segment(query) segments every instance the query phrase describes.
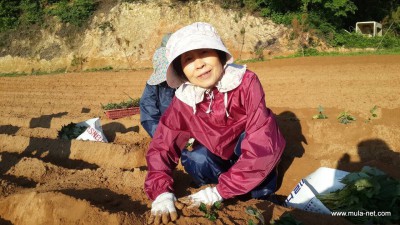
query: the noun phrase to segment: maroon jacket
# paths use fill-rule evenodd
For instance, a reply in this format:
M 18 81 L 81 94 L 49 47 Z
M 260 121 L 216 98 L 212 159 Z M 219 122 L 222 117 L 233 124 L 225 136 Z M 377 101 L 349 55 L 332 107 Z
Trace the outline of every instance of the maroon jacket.
M 146 156 L 148 172 L 145 182 L 145 191 L 149 198 L 153 200 L 160 194 L 167 192 L 173 192 L 173 186 L 172 171 L 177 165 L 181 152 L 190 137 L 195 139 L 216 155 L 226 160 L 233 156 L 235 146 L 241 133 L 245 131 L 245 137 L 242 142 L 241 147 L 242 153 L 237 162 L 226 172 L 220 175 L 217 189 L 220 195 L 225 199 L 244 194 L 249 192 L 261 183 L 278 163 L 285 146 L 285 141 L 279 130 L 274 116 L 271 110 L 266 107 L 264 91 L 258 78 L 253 72 L 247 70 L 243 77 L 240 86 L 228 92 L 228 100 L 227 109 L 230 117 L 226 115 L 224 103 L 224 93 L 219 92 L 217 88 L 213 88 L 214 99 L 211 105 L 212 113 L 206 113 L 211 101 L 205 95 L 203 101 L 196 105 L 195 115 L 192 108 L 174 96 L 170 106 L 162 117 L 159 124 Z

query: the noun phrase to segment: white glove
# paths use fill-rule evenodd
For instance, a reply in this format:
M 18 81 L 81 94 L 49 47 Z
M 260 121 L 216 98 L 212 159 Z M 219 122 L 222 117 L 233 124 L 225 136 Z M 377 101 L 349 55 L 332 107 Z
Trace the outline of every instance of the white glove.
M 176 200 L 176 198 L 173 193 L 167 192 L 161 194 L 153 201 L 152 205 L 151 214 L 150 218 L 148 222 L 150 224 L 160 224 L 161 220 L 165 224 L 166 224 L 170 221 L 175 221 L 178 217 L 176 209 L 174 203 Z
M 207 205 L 212 205 L 216 202 L 218 201 L 222 201 L 223 199 L 218 192 L 216 188 L 217 187 L 208 187 L 196 193 L 189 196 L 190 201 L 191 199 L 192 205 L 198 206 L 202 203 L 203 203 Z

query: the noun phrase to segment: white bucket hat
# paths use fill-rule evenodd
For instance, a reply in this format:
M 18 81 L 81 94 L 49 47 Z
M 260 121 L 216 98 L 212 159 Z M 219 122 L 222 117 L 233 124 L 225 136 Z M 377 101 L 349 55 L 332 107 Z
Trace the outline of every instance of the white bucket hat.
M 197 22 L 190 25 L 184 27 L 178 30 L 172 34 L 166 46 L 166 56 L 168 61 L 167 78 L 167 82 L 170 87 L 175 88 L 179 87 L 184 81 L 177 74 L 173 67 L 172 62 L 183 53 L 193 50 L 206 48 L 211 49 L 219 50 L 225 52 L 227 57 L 226 58 L 227 60 L 225 65 L 233 62 L 233 58 L 232 56 L 223 43 L 220 37 L 214 27 L 210 24 L 202 22 Z

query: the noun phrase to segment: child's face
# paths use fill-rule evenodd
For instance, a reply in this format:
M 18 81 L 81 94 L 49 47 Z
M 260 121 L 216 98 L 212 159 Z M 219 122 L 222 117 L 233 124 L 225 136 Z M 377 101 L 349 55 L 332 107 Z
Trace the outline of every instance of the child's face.
M 184 73 L 189 81 L 193 84 L 199 86 L 203 88 L 209 89 L 214 87 L 220 79 L 222 77 L 223 67 L 220 61 L 217 51 L 212 49 L 198 49 L 181 54 L 181 63 Z

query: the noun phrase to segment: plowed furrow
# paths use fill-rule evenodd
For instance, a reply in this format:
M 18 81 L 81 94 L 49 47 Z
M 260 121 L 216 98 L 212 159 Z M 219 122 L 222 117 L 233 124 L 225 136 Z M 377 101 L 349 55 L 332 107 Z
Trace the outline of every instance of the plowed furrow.
M 140 225 L 145 224 L 145 218 L 134 215 L 132 207 L 140 208 L 145 208 L 140 203 L 130 200 L 128 196 L 108 193 L 108 196 L 116 198 L 114 201 L 115 204 L 131 205 L 132 211 L 128 212 L 124 211 L 121 212 L 111 211 L 109 207 L 105 207 L 108 200 L 110 205 L 113 200 L 108 197 L 102 199 L 98 202 L 96 200 L 81 198 L 85 195 L 94 195 L 96 192 L 104 197 L 107 192 L 96 189 L 89 189 L 87 190 L 67 190 L 60 192 L 47 192 L 41 193 L 34 191 L 27 192 L 10 196 L 0 201 L 0 214 L 5 215 L 4 219 L 8 220 L 17 225 L 24 224 L 46 224 L 61 225 L 84 224 L 111 225 L 109 224 L 134 225 Z M 20 214 L 14 212 L 24 212 Z
M 73 141 L 44 138 L 38 138 L 19 136 L 13 136 L 5 134 L 0 134 L 0 152 L 8 152 L 32 156 L 56 163 L 66 167 L 84 165 L 89 168 L 104 167 L 114 167 L 124 169 L 132 169 L 138 167 L 145 166 L 144 151 L 134 145 L 124 145 L 87 141 L 71 140 Z
M 59 130 L 64 125 L 66 125 L 72 122 L 77 123 L 82 122 L 95 117 L 86 116 L 81 114 L 76 117 L 69 117 L 70 115 L 69 113 L 68 116 L 58 117 L 54 117 L 43 115 L 37 118 L 33 117 L 33 118 L 23 116 L 19 117 L 13 116 L 6 116 L 0 115 L 0 133 L 12 134 L 13 131 L 17 132 L 20 127 L 30 128 L 34 128 L 38 127 L 55 129 Z M 104 131 L 111 130 L 115 132 L 125 133 L 130 131 L 139 132 L 142 130 L 139 126 L 139 115 L 134 115 L 130 117 L 126 117 L 115 120 L 111 120 L 104 117 L 100 119 L 100 122 Z
M 57 92 L 58 93 L 40 92 L 16 92 L 14 93 L 10 92 L 4 93 L 6 92 L 0 93 L 0 99 L 6 99 L 10 101 L 16 101 L 20 99 L 30 99 L 31 103 L 36 102 L 44 101 L 44 103 L 58 101 L 62 102 L 64 100 L 75 100 L 79 103 L 83 98 L 87 101 L 95 101 L 96 104 L 102 103 L 106 103 L 110 101 L 117 102 L 129 99 L 128 95 L 134 99 L 141 96 L 137 94 L 131 94 L 131 89 L 124 90 L 120 88 L 118 91 L 114 91 L 108 90 L 106 91 L 94 90 L 90 93 L 81 90 L 71 91 L 61 93 Z M 137 91 L 141 93 L 142 89 Z M 129 95 L 124 94 L 124 92 L 128 94 Z M 38 101 L 35 100 L 38 99 Z
M 98 107 L 94 109 L 89 106 L 68 105 L 62 106 L 50 106 L 44 105 L 42 106 L 35 105 L 31 106 L 5 106 L 0 109 L 0 113 L 3 115 L 17 116 L 19 117 L 27 115 L 31 116 L 33 118 L 45 117 L 50 118 L 59 118 L 65 116 L 74 117 L 81 116 L 83 111 L 87 110 L 88 112 L 86 114 L 88 118 L 99 117 L 104 115 L 104 111 Z

